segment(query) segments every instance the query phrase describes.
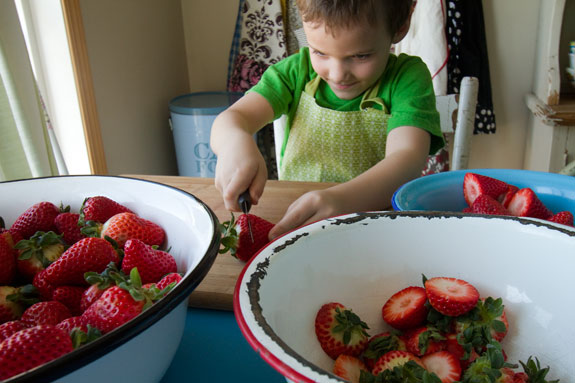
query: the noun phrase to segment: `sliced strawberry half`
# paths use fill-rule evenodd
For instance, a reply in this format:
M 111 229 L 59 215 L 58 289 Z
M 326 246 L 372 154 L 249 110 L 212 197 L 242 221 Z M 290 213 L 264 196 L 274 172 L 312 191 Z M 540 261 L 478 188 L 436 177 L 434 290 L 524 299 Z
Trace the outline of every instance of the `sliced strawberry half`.
M 382 308 L 382 316 L 385 322 L 397 329 L 401 330 L 418 326 L 423 323 L 427 315 L 427 308 L 425 305 L 427 298 L 426 292 L 424 288 L 417 286 L 410 286 L 392 295 L 386 302 Z
M 511 213 L 500 203 L 492 197 L 486 194 L 480 194 L 475 200 L 472 205 L 471 209 L 473 213 L 481 214 L 494 215 L 511 215 Z
M 574 217 L 572 213 L 568 211 L 562 211 L 555 214 L 549 218 L 549 221 L 562 224 L 569 226 L 574 226 Z
M 479 298 L 479 292 L 473 285 L 461 279 L 444 277 L 435 277 L 425 281 L 425 288 L 428 299 L 432 307 L 443 315 L 452 316 L 458 316 L 468 312 L 475 307 Z
M 442 383 L 450 383 L 459 381 L 462 372 L 459 360 L 454 355 L 447 351 L 439 351 L 427 355 L 421 358 L 421 360 L 427 370 L 436 374 L 440 379 Z
M 368 371 L 365 365 L 361 360 L 356 357 L 344 354 L 341 354 L 335 361 L 333 369 L 333 373 L 338 376 L 344 379 L 353 383 L 359 383 L 360 379 L 361 371 L 369 372 Z
M 553 214 L 540 200 L 532 189 L 528 188 L 523 188 L 516 192 L 509 204 L 508 209 L 514 216 L 538 218 L 543 219 L 549 219 Z
M 508 189 L 506 193 L 499 197 L 499 202 L 506 208 L 508 208 L 510 202 L 515 194 L 519 189 L 518 187 L 514 185 L 508 184 Z
M 508 184 L 500 180 L 491 177 L 469 172 L 464 175 L 463 187 L 464 197 L 468 205 L 471 206 L 477 197 L 482 194 L 486 194 L 497 200 L 508 191 Z

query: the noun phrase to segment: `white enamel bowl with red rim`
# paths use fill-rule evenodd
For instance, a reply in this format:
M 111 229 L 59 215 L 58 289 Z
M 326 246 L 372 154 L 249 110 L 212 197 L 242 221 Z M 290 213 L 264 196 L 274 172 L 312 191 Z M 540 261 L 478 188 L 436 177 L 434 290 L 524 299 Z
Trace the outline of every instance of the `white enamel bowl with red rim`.
M 314 331 L 315 314 L 324 303 L 336 300 L 352 310 L 370 326 L 369 334 L 373 335 L 388 329 L 381 316 L 381 307 L 392 294 L 410 285 L 422 286 L 422 274 L 429 278 L 440 276 L 460 278 L 472 283 L 483 296 L 502 297 L 510 326 L 509 332 L 502 343 L 510 361 L 526 360 L 531 355 L 538 357 L 542 365 L 552 367 L 548 377 L 567 382 L 575 375 L 575 325 L 575 302 L 572 276 L 575 269 L 575 229 L 549 223 L 512 217 L 466 216 L 459 213 L 415 212 L 375 212 L 346 215 L 313 223 L 280 237 L 261 250 L 245 267 L 235 287 L 234 311 L 242 333 L 250 344 L 268 363 L 292 382 L 343 382 L 331 372 L 333 361 L 322 351 Z
M 124 177 L 108 176 L 63 176 L 0 182 L 0 213 L 8 228 L 21 213 L 37 202 L 49 201 L 58 206 L 62 203 L 77 212 L 86 197 L 101 195 L 106 196 L 124 205 L 139 215 L 162 226 L 166 233 L 165 247 L 175 257 L 179 272 L 183 273 L 183 279 L 169 294 L 134 319 L 91 343 L 46 364 L 5 381 L 10 383 L 23 382 L 42 382 L 53 381 L 74 383 L 81 382 L 158 382 L 169 366 L 178 347 L 183 334 L 187 309 L 188 296 L 205 276 L 215 260 L 220 242 L 220 234 L 217 218 L 207 205 L 192 195 L 176 188 L 153 182 Z

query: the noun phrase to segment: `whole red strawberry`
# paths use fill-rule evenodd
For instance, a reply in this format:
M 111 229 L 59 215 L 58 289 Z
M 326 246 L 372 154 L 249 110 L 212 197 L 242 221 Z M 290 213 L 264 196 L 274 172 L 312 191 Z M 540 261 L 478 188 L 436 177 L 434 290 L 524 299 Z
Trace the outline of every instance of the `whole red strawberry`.
M 76 213 L 69 212 L 65 212 L 59 214 L 55 219 L 54 223 L 55 223 L 56 232 L 62 235 L 63 240 L 69 245 L 73 244 L 81 239 L 87 237 L 81 231 L 81 224 L 79 224 L 80 214 Z
M 30 207 L 21 214 L 12 225 L 9 230 L 14 235 L 19 236 L 24 239 L 28 239 L 35 233 L 38 231 L 45 231 L 45 232 L 54 230 L 54 220 L 60 212 L 60 210 L 57 206 L 50 202 L 40 202 Z
M 19 320 L 13 320 L 0 324 L 0 343 L 15 333 L 28 327 L 25 324 Z
M 46 300 L 52 300 L 52 295 L 55 287 L 46 280 L 46 270 L 44 269 L 36 274 L 33 279 L 32 284 L 37 290 L 41 299 Z
M 100 235 L 101 238 L 109 237 L 117 243 L 119 248 L 123 248 L 126 241 L 130 239 L 138 239 L 147 244 L 159 246 L 163 244 L 165 237 L 165 233 L 162 227 L 155 223 L 140 217 L 133 213 L 126 212 L 117 214 L 113 216 L 104 223 Z
M 46 232 L 38 231 L 28 239 L 19 241 L 15 246 L 18 251 L 17 263 L 18 273 L 28 281 L 32 281 L 35 275 L 44 269 L 61 256 L 65 249 L 64 243 L 59 235 L 52 231 Z
M 33 304 L 25 310 L 20 320 L 28 327 L 32 327 L 38 325 L 56 325 L 63 320 L 72 316 L 68 308 L 60 302 L 54 301 L 44 301 Z
M 222 239 L 221 241 L 223 248 L 218 252 L 223 253 L 229 252 L 238 259 L 246 262 L 250 259 L 262 248 L 269 243 L 268 235 L 270 230 L 274 227 L 274 224 L 262 218 L 252 214 L 241 214 L 236 221 L 232 213 L 232 217 L 230 221 L 226 221 L 221 224 Z M 250 227 L 251 225 L 252 235 L 250 235 Z
M 129 239 L 124 246 L 124 256 L 122 262 L 122 266 L 121 270 L 128 275 L 133 267 L 137 268 L 143 284 L 160 281 L 161 278 L 168 274 L 177 272 L 177 266 L 174 257 L 168 253 L 154 248 L 137 239 Z
M 56 286 L 69 285 L 76 285 L 83 286 L 88 284 L 84 278 L 84 273 L 89 272 L 103 272 L 110 262 L 119 263 L 119 256 L 110 242 L 104 239 L 95 237 L 88 237 L 77 242 L 66 250 L 62 255 L 45 270 L 45 281 L 50 285 Z
M 76 328 L 86 332 L 88 331 L 85 318 L 82 316 L 73 316 L 65 319 L 60 322 L 55 326 L 69 333 Z
M 104 292 L 106 288 L 100 288 L 97 284 L 93 284 L 84 291 L 80 301 L 80 308 L 82 312 L 83 312 L 95 302 L 97 301 Z
M 64 331 L 52 325 L 39 325 L 19 331 L 8 338 L 0 344 L 0 364 L 2 367 L 0 370 L 0 379 L 4 380 L 46 363 L 61 356 L 73 351 L 73 345 L 69 335 Z
M 84 286 L 59 286 L 54 289 L 52 296 L 52 300 L 57 301 L 65 305 L 70 311 L 71 315 L 79 315 L 84 311 L 81 308 L 81 301 L 84 292 L 87 288 Z
M 0 234 L 0 285 L 7 285 L 11 284 L 14 279 L 16 275 L 16 259 L 14 250 L 12 246 L 9 242 L 6 236 Z M 7 235 L 10 234 L 6 231 Z
M 145 304 L 145 300 L 135 300 L 128 291 L 118 286 L 111 286 L 103 293 L 98 300 L 88 307 L 82 315 L 87 324 L 98 329 L 104 334 L 109 332 L 134 318 L 142 312 Z
M 80 215 L 83 222 L 94 221 L 101 223 L 105 223 L 111 217 L 119 213 L 128 212 L 133 212 L 123 205 L 105 196 L 93 196 L 85 199 L 82 206 Z
M 160 290 L 164 289 L 165 288 L 169 285 L 173 283 L 175 287 L 182 279 L 182 275 L 174 272 L 175 273 L 170 273 L 163 277 L 156 285 L 156 287 Z
M 334 302 L 330 302 L 322 306 L 316 315 L 315 324 L 315 332 L 318 340 L 323 350 L 334 360 L 341 354 L 347 354 L 353 356 L 358 356 L 363 352 L 367 345 L 369 337 L 366 331 L 368 327 L 357 315 L 340 303 Z

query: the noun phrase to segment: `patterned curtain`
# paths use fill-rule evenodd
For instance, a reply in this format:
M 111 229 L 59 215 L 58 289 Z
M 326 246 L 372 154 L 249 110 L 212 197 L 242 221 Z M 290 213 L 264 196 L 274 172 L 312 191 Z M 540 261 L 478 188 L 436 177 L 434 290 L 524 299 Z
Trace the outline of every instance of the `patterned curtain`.
M 287 57 L 287 52 L 284 28 L 284 2 L 277 0 L 240 0 L 235 32 L 231 49 L 228 76 L 228 91 L 239 92 L 245 92 L 258 82 L 261 76 L 267 67 Z M 258 146 L 267 163 L 269 179 L 277 179 L 277 169 L 274 146 L 273 125 L 271 124 L 258 132 L 257 137 Z

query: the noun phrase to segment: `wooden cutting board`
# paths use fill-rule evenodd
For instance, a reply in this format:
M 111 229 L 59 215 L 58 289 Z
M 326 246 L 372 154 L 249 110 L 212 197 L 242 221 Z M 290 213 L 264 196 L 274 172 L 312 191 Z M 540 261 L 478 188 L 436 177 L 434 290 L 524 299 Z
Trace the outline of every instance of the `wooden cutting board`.
M 243 268 L 245 263 L 234 258 L 229 254 L 218 254 L 212 267 L 205 278 L 189 297 L 189 305 L 193 307 L 209 308 L 224 310 L 233 310 L 233 295 L 237 279 Z M 253 206 L 250 212 L 274 223 L 278 222 L 284 214 L 290 204 L 307 191 L 323 189 L 334 184 L 326 183 L 279 181 L 270 180 L 266 183 L 266 187 L 258 205 Z M 128 176 L 163 183 L 180 189 L 192 194 L 209 206 L 221 222 L 229 220 L 231 216 L 230 212 L 226 210 L 220 193 L 215 189 L 213 178 L 201 178 L 170 176 L 138 175 L 126 175 Z

